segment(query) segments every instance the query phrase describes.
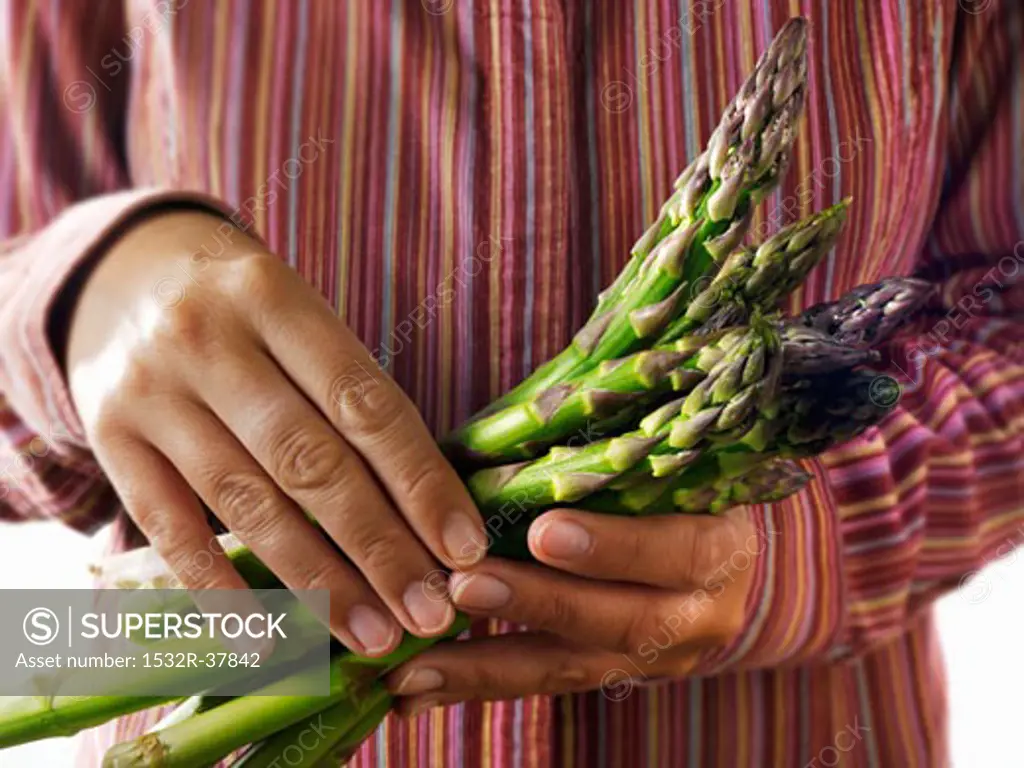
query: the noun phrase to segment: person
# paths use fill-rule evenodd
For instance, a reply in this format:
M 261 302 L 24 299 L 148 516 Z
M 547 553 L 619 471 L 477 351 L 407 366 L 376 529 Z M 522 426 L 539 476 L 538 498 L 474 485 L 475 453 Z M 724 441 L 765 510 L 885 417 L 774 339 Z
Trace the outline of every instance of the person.
M 223 556 L 204 569 L 188 567 L 213 535 L 203 504 L 290 586 L 331 589 L 333 634 L 364 654 L 386 653 L 404 629 L 427 637 L 449 627 L 456 606 L 502 629 L 525 624 L 529 632 L 474 636 L 427 652 L 391 676 L 401 710 L 354 757 L 354 765 L 537 766 L 937 766 L 947 763 L 945 692 L 931 603 L 1016 542 L 1024 513 L 1021 432 L 1024 409 L 1023 294 L 1017 281 L 1024 255 L 1022 4 L 1009 0 L 808 2 L 810 96 L 788 176 L 753 228 L 759 236 L 852 194 L 847 236 L 792 300 L 791 311 L 884 276 L 915 273 L 939 285 L 940 303 L 888 350 L 905 387 L 901 406 L 878 428 L 815 461 L 816 483 L 792 500 L 724 516 L 627 520 L 556 509 L 530 528 L 535 566 L 485 556 L 486 525 L 434 441 L 566 344 L 666 197 L 676 173 L 700 152 L 722 108 L 795 6 L 734 1 L 398 0 L 387 2 L 14 1 L 3 5 L 0 227 L 7 236 L 0 259 L 0 514 L 5 520 L 54 519 L 88 533 L 113 520 L 113 546 L 134 546 L 145 536 L 192 588 L 242 585 Z M 153 710 L 89 732 L 86 751 L 141 733 L 160 715 Z M 439 567 L 455 568 L 446 600 L 425 594 L 420 583 Z M 710 597 L 695 614 L 681 609 L 699 589 Z

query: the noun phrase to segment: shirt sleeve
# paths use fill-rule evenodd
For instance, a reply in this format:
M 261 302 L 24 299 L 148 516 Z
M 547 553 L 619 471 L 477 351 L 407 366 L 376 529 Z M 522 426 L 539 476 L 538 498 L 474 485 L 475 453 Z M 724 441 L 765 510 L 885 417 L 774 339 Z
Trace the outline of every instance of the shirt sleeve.
M 118 507 L 115 495 L 89 451 L 47 331 L 53 304 L 71 277 L 105 247 L 131 221 L 160 205 L 200 205 L 226 214 L 226 207 L 201 195 L 185 191 L 132 188 L 122 141 L 130 71 L 96 80 L 112 50 L 124 41 L 122 0 L 99 0 L 89 3 L 5 3 L 0 6 L 0 103 L 0 189 L 0 272 L 0 520 L 59 519 L 86 532 L 107 521 Z
M 734 644 L 704 659 L 698 672 L 709 674 L 736 667 L 766 667 L 854 657 L 906 631 L 938 596 L 960 587 L 965 600 L 984 598 L 984 584 L 971 579 L 985 564 L 1011 551 L 1024 537 L 1024 215 L 1024 77 L 1019 44 L 1024 38 L 1024 7 L 1015 2 L 994 2 L 982 14 L 961 10 L 951 46 L 948 92 L 946 182 L 917 272 L 938 284 L 941 301 L 890 347 L 888 371 L 904 386 L 900 406 L 879 427 L 812 462 L 818 479 L 806 493 L 754 515 L 759 535 L 750 540 L 747 561 L 755 571 L 746 627 Z

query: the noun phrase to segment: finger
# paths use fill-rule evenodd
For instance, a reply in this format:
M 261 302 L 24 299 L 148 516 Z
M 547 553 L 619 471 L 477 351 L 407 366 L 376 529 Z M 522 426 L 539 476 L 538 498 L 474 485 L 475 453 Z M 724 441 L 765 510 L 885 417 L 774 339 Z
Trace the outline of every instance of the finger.
M 385 682 L 391 692 L 404 698 L 398 702 L 399 711 L 407 713 L 427 702 L 442 704 L 467 699 L 496 700 L 535 695 L 554 695 L 598 688 L 606 671 L 624 666 L 621 656 L 595 649 L 586 649 L 555 636 L 541 633 L 522 633 L 444 643 L 426 651 L 387 676 Z
M 481 518 L 462 482 L 444 457 L 416 409 L 398 386 L 383 372 L 354 335 L 341 323 L 323 300 L 311 301 L 302 313 L 294 313 L 292 293 L 287 288 L 302 279 L 287 270 L 288 275 L 251 288 L 247 302 L 255 332 L 265 341 L 273 358 L 342 435 L 363 456 L 411 526 L 438 559 L 463 568 L 483 558 L 487 540 Z M 251 298 L 255 287 L 259 301 Z
M 456 614 L 443 592 L 434 594 L 427 587 L 439 565 L 384 495 L 361 459 L 270 359 L 258 353 L 246 359 L 244 365 L 232 360 L 220 362 L 200 391 L 215 413 L 285 494 L 309 511 L 330 537 L 360 571 L 393 613 L 411 633 L 426 637 L 445 633 Z
M 362 576 L 341 557 L 290 500 L 286 498 L 255 461 L 216 418 L 213 414 L 197 404 L 179 404 L 173 422 L 160 424 L 153 441 L 218 517 L 259 559 L 316 612 L 320 610 L 304 591 L 329 590 L 331 607 L 329 621 L 330 629 L 345 645 L 359 653 L 372 656 L 386 654 L 397 645 L 400 633 L 396 624 Z
M 263 607 L 224 553 L 194 493 L 168 460 L 152 447 L 141 440 L 121 436 L 114 441 L 98 443 L 95 448 L 96 454 L 129 515 L 201 610 L 212 613 L 236 612 L 243 616 L 265 613 Z M 251 638 L 241 635 L 233 643 L 250 646 L 239 650 L 269 654 L 273 644 L 272 640 Z
M 398 713 L 405 716 L 415 716 L 433 707 L 469 700 L 500 700 L 536 695 L 553 695 L 598 690 L 611 701 L 620 702 L 632 695 L 636 689 L 691 674 L 702 660 L 701 652 L 678 649 L 632 658 L 567 643 L 559 638 L 541 633 L 525 633 L 445 643 L 426 651 L 390 674 L 385 681 L 390 691 L 397 696 L 395 706 Z
M 713 643 L 733 636 L 738 630 L 735 624 L 736 604 L 725 589 L 713 599 L 704 589 L 699 596 L 672 593 L 651 587 L 589 580 L 540 566 L 488 558 L 470 573 L 460 572 L 451 575 L 449 586 L 455 606 L 468 614 L 501 618 L 533 629 L 551 632 L 577 643 L 623 653 L 635 653 L 642 645 L 658 640 L 664 647 L 686 643 Z
M 622 517 L 561 508 L 543 514 L 531 524 L 528 539 L 531 552 L 538 560 L 561 570 L 587 577 L 646 584 L 676 590 L 706 588 L 728 579 L 735 569 L 749 566 L 748 538 L 754 534 L 744 518 L 703 515 L 672 515 L 641 517 Z

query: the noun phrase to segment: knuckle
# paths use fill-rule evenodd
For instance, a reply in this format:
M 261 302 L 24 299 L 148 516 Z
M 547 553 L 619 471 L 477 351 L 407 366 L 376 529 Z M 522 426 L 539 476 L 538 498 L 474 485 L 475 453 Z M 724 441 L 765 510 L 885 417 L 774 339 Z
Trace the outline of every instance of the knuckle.
M 168 553 L 180 552 L 184 548 L 185 538 L 182 534 L 182 527 L 167 510 L 154 508 L 134 503 L 131 498 L 122 495 L 122 500 L 142 532 L 153 546 L 160 550 L 165 559 Z
M 372 371 L 372 363 L 364 364 L 354 361 L 333 381 L 330 400 L 333 404 L 336 424 L 343 433 L 364 436 L 378 435 L 390 431 L 403 419 L 403 400 L 394 384 L 380 371 Z
M 264 482 L 245 474 L 232 472 L 223 472 L 213 479 L 213 506 L 224 518 L 225 523 L 242 538 L 261 541 L 271 540 L 278 528 L 280 517 L 277 513 L 279 508 L 279 502 L 273 489 Z
M 446 466 L 439 461 L 431 459 L 421 461 L 410 462 L 399 470 L 399 484 L 404 490 L 406 497 L 412 499 L 422 499 L 427 504 L 431 504 L 436 500 L 441 500 L 443 490 L 441 479 L 445 476 Z
M 709 574 L 721 569 L 731 567 L 733 558 L 741 547 L 741 541 L 737 533 L 737 527 L 732 520 L 725 518 L 716 518 L 713 524 L 705 529 L 702 536 L 704 543 L 703 547 L 707 553 L 704 565 L 708 570 Z
M 218 566 L 218 562 L 213 552 L 207 549 L 191 548 L 187 551 L 183 550 L 176 559 L 166 558 L 172 571 L 184 587 L 195 590 L 215 589 L 235 586 L 229 583 L 230 570 L 226 572 Z M 225 568 L 231 569 L 230 564 L 224 563 Z
M 543 608 L 539 611 L 542 615 L 538 623 L 540 629 L 557 632 L 578 626 L 578 611 L 575 602 L 569 597 L 558 590 L 552 590 L 547 596 L 543 603 Z
M 728 567 L 730 558 L 734 554 L 736 546 L 734 528 L 726 518 L 713 519 L 708 525 L 699 525 L 688 528 L 688 538 L 685 549 L 689 555 L 682 564 L 682 577 L 686 585 L 704 585 L 713 581 L 716 574 Z
M 624 561 L 626 563 L 640 563 L 649 562 L 652 554 L 649 550 L 649 538 L 637 531 L 634 531 L 628 535 L 622 537 L 622 545 L 621 549 Z
M 158 377 L 155 371 L 144 361 L 134 356 L 125 366 L 122 373 L 120 383 L 120 394 L 132 399 L 146 399 L 153 395 L 158 381 Z M 110 405 L 114 406 L 119 403 L 111 402 L 120 398 L 111 398 Z
M 351 540 L 352 552 L 347 554 L 359 561 L 362 566 L 368 570 L 383 571 L 395 568 L 396 555 L 400 550 L 400 544 L 398 536 L 391 526 L 380 525 L 379 520 L 370 520 L 352 533 Z
M 234 587 L 224 576 L 220 571 L 212 567 L 212 559 L 199 557 L 189 557 L 181 560 L 176 568 L 172 564 L 172 570 L 185 588 L 192 590 L 208 590 L 230 588 Z
M 560 652 L 543 671 L 538 692 L 551 695 L 580 690 L 590 687 L 590 676 L 586 667 L 579 661 L 579 657 L 575 654 L 570 652 Z
M 200 301 L 183 301 L 161 313 L 155 339 L 159 346 L 183 349 L 193 352 L 206 348 L 217 332 L 208 305 Z
M 329 485 L 341 470 L 344 460 L 343 452 L 326 437 L 312 434 L 310 430 L 300 427 L 285 429 L 275 437 L 270 448 L 270 454 L 275 476 L 287 491 L 308 491 L 321 489 Z
M 298 581 L 298 588 L 311 591 L 326 590 L 331 596 L 332 601 L 337 599 L 344 592 L 339 592 L 338 587 L 345 582 L 345 574 L 332 559 L 313 559 L 306 566 Z
M 229 296 L 246 304 L 261 305 L 278 293 L 281 283 L 281 261 L 271 253 L 259 250 L 249 250 L 232 258 L 227 264 L 221 277 L 221 289 Z
M 98 405 L 94 413 L 88 419 L 82 418 L 87 422 L 85 426 L 89 434 L 90 441 L 95 445 L 102 446 L 107 449 L 119 449 L 127 444 L 127 431 L 123 411 L 122 397 L 106 397 Z
M 186 587 L 194 589 L 209 588 L 219 582 L 212 551 L 203 548 L 175 515 L 163 509 L 156 509 L 130 505 L 130 514 L 150 543 L 158 552 L 176 578 Z
M 627 622 L 617 639 L 616 651 L 627 655 L 636 653 L 641 646 L 652 641 L 658 633 L 658 629 L 664 624 L 662 620 L 643 611 L 639 611 Z
M 515 678 L 507 667 L 488 664 L 476 664 L 466 675 L 466 684 L 476 690 L 484 693 L 484 698 L 502 698 L 507 697 L 509 692 L 517 687 Z

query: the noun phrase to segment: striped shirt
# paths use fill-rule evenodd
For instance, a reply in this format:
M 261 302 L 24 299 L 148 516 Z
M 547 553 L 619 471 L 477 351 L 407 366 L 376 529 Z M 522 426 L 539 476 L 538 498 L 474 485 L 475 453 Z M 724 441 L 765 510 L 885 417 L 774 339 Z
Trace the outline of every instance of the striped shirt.
M 504 391 L 568 342 L 665 198 L 678 171 L 700 152 L 720 113 L 776 30 L 793 14 L 810 18 L 810 99 L 788 176 L 753 223 L 759 236 L 852 194 L 848 234 L 791 300 L 793 310 L 887 275 L 917 274 L 939 284 L 942 303 L 890 348 L 890 368 L 906 384 L 902 404 L 880 427 L 813 462 L 821 480 L 793 499 L 757 510 L 761 536 L 747 627 L 690 679 L 639 686 L 616 696 L 585 695 L 460 705 L 405 721 L 390 718 L 354 759 L 357 766 L 938 766 L 947 763 L 945 688 L 930 604 L 1024 536 L 1024 332 L 1020 275 L 1024 261 L 1024 8 L 1017 0 L 255 0 L 14 0 L 0 5 L 0 234 L 0 479 L 0 518 L 56 518 L 87 532 L 114 519 L 119 546 L 138 542 L 87 446 L 46 334 L 51 301 L 77 267 L 132 213 L 176 200 L 199 200 L 254 231 L 327 297 L 367 346 L 382 358 L 438 435 Z M 147 712 L 88 733 L 91 750 L 138 733 L 156 717 Z M 156 300 L 172 300 L 190 279 L 185 273 L 153 288 Z

